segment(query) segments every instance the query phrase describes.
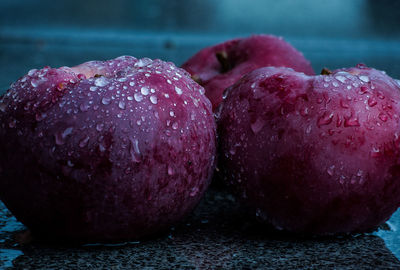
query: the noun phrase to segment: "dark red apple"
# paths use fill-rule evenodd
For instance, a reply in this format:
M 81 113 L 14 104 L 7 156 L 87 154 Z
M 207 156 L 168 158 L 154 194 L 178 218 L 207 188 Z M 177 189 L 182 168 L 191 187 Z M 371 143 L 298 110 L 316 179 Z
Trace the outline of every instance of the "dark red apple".
M 107 241 L 137 239 L 159 231 L 180 220 L 191 211 L 198 202 L 209 184 L 214 165 L 215 147 L 215 125 L 210 103 L 204 95 L 204 90 L 183 70 L 163 61 L 122 56 L 113 60 L 88 62 L 73 68 L 64 67 L 56 69 L 48 67 L 38 70 L 33 70 L 13 84 L 0 101 L 0 198 L 17 218 L 36 233 L 82 241 Z
M 302 54 L 281 38 L 270 35 L 255 35 L 245 38 L 240 38 L 232 40 L 210 47 L 201 50 L 181 66 L 188 71 L 196 81 L 204 87 L 206 92 L 206 96 L 210 99 L 214 110 L 222 100 L 222 94 L 225 89 L 233 84 L 245 74 L 255 69 L 267 66 L 288 67 L 292 68 L 297 71 L 310 75 L 314 74 L 313 70 L 308 60 L 306 60 Z
M 354 68 L 336 70 L 332 73 L 325 71 L 324 75 L 310 76 L 285 68 L 266 67 L 256 70 L 246 75 L 226 92 L 226 98 L 221 106 L 217 124 L 220 142 L 219 151 L 219 167 L 225 180 L 255 212 L 262 219 L 273 224 L 276 228 L 299 233 L 326 234 L 364 232 L 372 230 L 387 220 L 400 204 L 400 88 L 398 83 L 383 72 L 361 65 Z

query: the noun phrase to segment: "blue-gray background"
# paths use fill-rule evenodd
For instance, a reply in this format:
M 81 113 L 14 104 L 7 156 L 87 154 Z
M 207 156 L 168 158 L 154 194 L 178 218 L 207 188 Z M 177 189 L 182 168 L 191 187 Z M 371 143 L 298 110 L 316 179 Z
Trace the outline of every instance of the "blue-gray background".
M 300 50 L 311 60 L 316 71 L 324 67 L 334 68 L 354 65 L 359 62 L 385 70 L 392 76 L 400 78 L 400 1 L 346 0 L 305 0 L 301 1 L 285 0 L 278 1 L 268 0 L 195 0 L 167 1 L 163 0 L 143 1 L 115 0 L 111 1 L 91 0 L 41 0 L 0 0 L 0 93 L 4 92 L 12 82 L 32 68 L 38 68 L 48 65 L 55 67 L 66 65 L 75 65 L 85 61 L 108 59 L 124 54 L 140 57 L 160 58 L 180 64 L 202 47 L 231 38 L 256 33 L 269 33 L 282 36 Z

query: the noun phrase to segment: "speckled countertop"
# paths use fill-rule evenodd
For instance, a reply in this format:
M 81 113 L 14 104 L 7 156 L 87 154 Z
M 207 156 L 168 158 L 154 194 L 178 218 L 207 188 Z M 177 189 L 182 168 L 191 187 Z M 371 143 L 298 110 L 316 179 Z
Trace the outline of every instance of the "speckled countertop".
M 17 269 L 327 269 L 400 269 L 400 261 L 395 257 L 400 255 L 400 233 L 394 228 L 400 224 L 400 212 L 396 213 L 383 229 L 371 234 L 346 237 L 312 238 L 303 238 L 278 232 L 258 223 L 227 193 L 214 187 L 208 191 L 200 204 L 187 220 L 173 228 L 168 232 L 153 239 L 116 245 L 84 245 L 74 246 L 58 244 L 41 243 L 39 239 L 24 244 L 27 235 L 23 227 L 8 212 L 2 204 L 0 208 L 0 269 L 9 267 Z

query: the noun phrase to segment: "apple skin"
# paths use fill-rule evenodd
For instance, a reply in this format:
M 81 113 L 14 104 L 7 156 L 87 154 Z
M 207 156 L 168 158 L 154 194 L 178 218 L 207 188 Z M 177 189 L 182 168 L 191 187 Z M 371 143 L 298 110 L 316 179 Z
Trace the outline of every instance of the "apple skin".
M 73 68 L 64 67 L 56 69 L 48 67 L 38 70 L 33 70 L 13 84 L 0 101 L 0 198 L 17 218 L 36 234 L 76 241 L 116 241 L 137 239 L 152 235 L 181 220 L 196 206 L 209 184 L 214 167 L 215 151 L 215 124 L 210 102 L 204 95 L 204 89 L 192 80 L 187 72 L 161 60 L 139 59 L 127 55 L 106 62 L 92 61 Z
M 218 165 L 223 179 L 260 219 L 273 225 L 278 229 L 296 233 L 324 235 L 366 232 L 373 230 L 386 221 L 400 205 L 400 88 L 397 82 L 382 72 L 362 65 L 352 68 L 337 70 L 328 75 L 308 76 L 286 68 L 267 67 L 256 70 L 246 75 L 234 85 L 226 90 L 226 97 L 217 114 L 219 145 Z
M 298 51 L 292 46 L 279 37 L 268 35 L 253 35 L 246 38 L 241 38 L 230 40 L 220 44 L 202 49 L 183 64 L 182 67 L 190 73 L 195 80 L 205 88 L 206 95 L 210 100 L 213 106 L 214 111 L 222 100 L 222 94 L 225 89 L 232 85 L 244 75 L 249 72 L 256 69 L 267 66 L 288 67 L 292 68 L 297 71 L 310 75 L 314 75 L 314 72 L 309 61 L 304 58 L 303 54 Z

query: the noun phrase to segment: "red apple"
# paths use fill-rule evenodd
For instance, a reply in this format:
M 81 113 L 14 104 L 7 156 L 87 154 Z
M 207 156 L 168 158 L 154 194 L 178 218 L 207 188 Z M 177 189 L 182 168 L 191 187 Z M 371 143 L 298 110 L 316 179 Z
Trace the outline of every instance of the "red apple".
M 310 75 L 314 74 L 313 70 L 308 60 L 306 60 L 302 54 L 281 38 L 269 35 L 255 35 L 245 38 L 240 38 L 232 40 L 210 47 L 201 50 L 181 66 L 188 71 L 197 82 L 205 88 L 206 95 L 210 100 L 213 106 L 214 111 L 222 100 L 222 94 L 225 89 L 233 84 L 245 74 L 255 69 L 267 66 L 288 67 L 292 68 L 297 71 Z
M 219 139 L 219 164 L 223 177 L 260 218 L 273 224 L 276 228 L 294 232 L 320 234 L 364 232 L 372 230 L 387 220 L 400 204 L 400 88 L 397 82 L 382 72 L 359 64 L 356 68 L 342 69 L 316 76 L 308 76 L 290 69 L 269 67 L 256 70 L 246 75 L 226 92 L 226 98 L 220 108 L 220 115 L 217 122 Z
M 56 69 L 48 67 L 38 70 L 33 70 L 13 84 L 6 94 L 0 98 L 0 198 L 18 219 L 36 233 L 82 241 L 107 241 L 137 239 L 159 231 L 180 220 L 191 211 L 201 198 L 209 183 L 213 169 L 215 150 L 215 125 L 210 103 L 204 95 L 204 89 L 193 81 L 187 72 L 163 61 L 122 56 L 113 60 L 88 62 L 73 68 L 64 67 Z

